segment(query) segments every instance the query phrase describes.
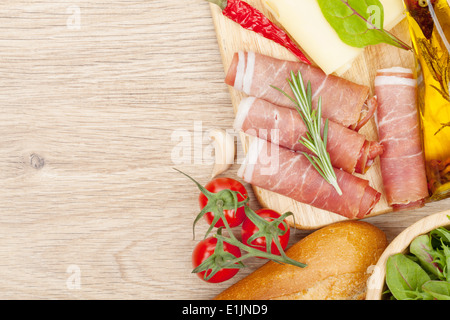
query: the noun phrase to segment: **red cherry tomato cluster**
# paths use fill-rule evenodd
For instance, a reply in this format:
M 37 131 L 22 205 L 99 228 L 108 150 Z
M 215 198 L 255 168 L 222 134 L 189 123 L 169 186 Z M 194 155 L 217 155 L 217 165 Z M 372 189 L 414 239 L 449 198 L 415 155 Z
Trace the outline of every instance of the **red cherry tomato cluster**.
M 286 222 L 271 225 L 259 222 L 262 227 L 258 227 L 246 213 L 250 212 L 247 203 L 237 207 L 237 210 L 231 209 L 224 209 L 222 218 L 218 219 L 215 212 L 203 212 L 206 220 L 212 227 L 219 228 L 224 227 L 235 228 L 241 226 L 241 237 L 244 245 L 258 250 L 262 252 L 268 252 L 275 255 L 282 255 L 276 243 L 278 242 L 284 252 L 288 245 L 290 233 L 289 226 Z M 233 259 L 239 259 L 241 256 L 241 249 L 237 246 L 224 241 L 220 241 L 215 237 L 208 237 L 196 245 L 192 255 L 192 261 L 194 270 L 201 279 L 213 283 L 222 282 L 230 279 L 237 274 L 239 270 L 243 265 L 237 261 L 233 263 Z M 241 203 L 248 199 L 248 194 L 246 188 L 239 181 L 229 178 L 216 178 L 208 183 L 204 188 L 208 191 L 215 194 L 226 190 L 234 192 L 239 203 Z M 267 209 L 262 209 L 252 213 L 257 215 L 270 223 L 282 216 L 274 210 Z M 222 199 L 218 200 L 209 195 L 209 198 L 204 190 L 199 194 L 199 201 L 200 209 L 205 210 L 211 201 L 223 201 Z M 267 237 L 261 236 L 258 233 L 263 231 L 268 228 L 272 228 L 279 240 L 277 241 L 273 238 L 270 245 L 267 245 Z M 224 254 L 230 256 L 229 260 L 223 259 Z M 212 276 L 210 272 L 215 272 Z

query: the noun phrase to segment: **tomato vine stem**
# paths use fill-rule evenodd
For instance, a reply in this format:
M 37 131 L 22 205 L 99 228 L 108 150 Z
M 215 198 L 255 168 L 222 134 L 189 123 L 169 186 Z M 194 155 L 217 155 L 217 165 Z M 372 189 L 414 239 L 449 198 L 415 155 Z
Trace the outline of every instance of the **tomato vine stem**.
M 225 226 L 223 227 L 218 227 L 216 234 L 212 236 L 217 239 L 217 244 L 213 255 L 208 258 L 200 265 L 191 272 L 195 273 L 210 270 L 209 274 L 205 273 L 205 280 L 209 279 L 220 270 L 224 268 L 240 268 L 244 267 L 243 260 L 253 257 L 265 258 L 280 263 L 284 263 L 303 268 L 307 265 L 288 257 L 280 244 L 279 237 L 287 232 L 288 226 L 284 220 L 289 216 L 293 216 L 293 212 L 287 212 L 279 217 L 269 221 L 258 215 L 248 206 L 249 197 L 244 197 L 240 192 L 227 189 L 214 193 L 209 191 L 190 176 L 177 169 L 173 168 L 194 182 L 202 193 L 207 197 L 208 201 L 201 211 L 194 220 L 193 227 L 193 234 L 195 235 L 194 229 L 197 222 L 208 212 L 214 212 L 214 219 L 205 235 L 205 239 L 209 235 L 220 218 Z M 243 243 L 237 239 L 225 216 L 224 210 L 234 209 L 235 214 L 240 207 L 244 207 L 245 215 L 249 219 L 258 227 L 259 231 L 252 236 L 247 242 L 251 243 L 255 238 L 262 237 L 266 238 L 266 251 L 259 250 Z M 224 241 L 237 247 L 241 250 L 247 253 L 239 257 L 224 251 L 223 246 Z M 271 253 L 271 242 L 274 241 L 281 255 Z M 221 235 L 224 227 L 227 232 L 228 236 Z M 242 201 L 238 201 L 238 195 L 245 199 Z M 284 226 L 284 230 L 279 228 L 280 224 Z

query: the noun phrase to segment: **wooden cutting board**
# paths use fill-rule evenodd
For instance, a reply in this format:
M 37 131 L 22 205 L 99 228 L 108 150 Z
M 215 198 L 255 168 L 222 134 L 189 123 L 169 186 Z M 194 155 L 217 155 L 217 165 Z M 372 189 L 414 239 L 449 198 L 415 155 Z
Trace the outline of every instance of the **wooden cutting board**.
M 281 46 L 253 32 L 244 29 L 234 22 L 223 16 L 218 6 L 211 4 L 211 9 L 225 72 L 227 72 L 234 53 L 240 50 L 247 51 L 254 51 L 281 59 L 296 60 L 295 56 Z M 373 92 L 373 83 L 377 69 L 398 66 L 409 68 L 414 68 L 414 57 L 412 51 L 407 51 L 383 44 L 366 48 L 363 53 L 354 62 L 352 66 L 342 77 L 357 83 L 369 86 Z M 273 209 L 281 213 L 289 211 L 294 212 L 294 218 L 289 221 L 292 226 L 301 229 L 316 229 L 331 223 L 347 219 L 337 214 L 315 208 L 309 205 L 303 204 L 281 195 L 253 186 L 254 192 L 261 206 Z M 382 198 L 369 216 L 373 216 L 387 213 L 392 211 L 385 198 L 378 157 L 373 167 L 364 175 L 359 175 L 370 182 L 371 186 L 382 193 Z M 405 19 L 390 31 L 406 42 L 411 43 L 406 21 Z M 370 122 L 359 131 L 370 140 L 378 140 L 375 122 L 372 118 Z M 231 100 L 235 112 L 237 111 L 240 101 L 246 95 L 230 87 Z M 247 0 L 248 3 L 261 10 L 271 20 L 276 22 L 273 16 L 265 9 L 260 0 Z M 249 143 L 249 138 L 242 134 L 240 136 L 245 153 Z

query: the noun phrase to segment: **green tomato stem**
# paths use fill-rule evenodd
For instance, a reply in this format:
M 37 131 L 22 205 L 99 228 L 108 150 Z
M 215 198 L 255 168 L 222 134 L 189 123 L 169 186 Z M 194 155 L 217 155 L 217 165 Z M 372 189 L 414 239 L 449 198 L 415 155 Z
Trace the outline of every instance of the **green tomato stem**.
M 229 261 L 229 264 L 232 264 L 247 258 L 252 257 L 261 257 L 269 259 L 277 262 L 290 264 L 298 267 L 303 268 L 307 266 L 306 264 L 302 263 L 290 258 L 285 255 L 280 255 L 282 256 L 272 254 L 262 251 L 256 249 L 248 246 L 239 241 L 234 238 L 227 238 L 220 235 L 214 235 L 219 239 L 230 244 L 234 245 L 249 253 L 234 260 Z

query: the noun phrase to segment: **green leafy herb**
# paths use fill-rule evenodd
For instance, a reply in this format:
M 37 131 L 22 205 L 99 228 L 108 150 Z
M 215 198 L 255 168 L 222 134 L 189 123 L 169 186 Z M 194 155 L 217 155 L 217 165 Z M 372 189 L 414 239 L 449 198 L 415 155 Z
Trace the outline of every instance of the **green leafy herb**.
M 450 300 L 450 282 L 444 281 L 439 281 L 433 280 L 435 281 L 427 281 L 427 282 L 423 284 L 422 289 L 436 300 Z
M 339 195 L 343 194 L 338 184 L 336 175 L 331 163 L 330 156 L 326 149 L 328 132 L 328 119 L 325 120 L 323 131 L 323 139 L 321 134 L 322 124 L 322 105 L 321 98 L 319 97 L 317 110 L 312 108 L 312 96 L 311 83 L 308 81 L 306 89 L 300 72 L 296 75 L 291 70 L 291 79 L 287 80 L 294 95 L 294 98 L 290 96 L 279 88 L 272 86 L 283 94 L 293 102 L 307 128 L 307 135 L 302 137 L 300 141 L 306 148 L 310 150 L 312 154 L 302 153 L 311 163 L 324 179 L 333 186 Z
M 411 50 L 411 47 L 383 28 L 384 22 L 384 9 L 382 3 L 378 0 L 318 0 L 318 3 L 325 18 L 338 35 L 343 42 L 351 46 L 360 48 L 381 43 L 385 43 L 407 50 Z
M 431 273 L 438 278 L 442 278 L 443 276 L 441 265 L 436 259 L 440 260 L 438 257 L 438 253 L 431 245 L 431 238 L 427 235 L 421 235 L 413 240 L 410 246 L 410 252 L 416 256 L 419 260 L 422 267 L 427 271 Z
M 430 232 L 430 236 L 435 238 L 438 239 L 439 239 L 445 243 L 450 244 L 450 231 L 445 228 L 441 227 Z M 450 220 L 450 217 L 449 218 Z
M 394 299 L 403 300 L 450 300 L 450 274 L 449 270 L 450 262 L 450 231 L 445 228 L 440 227 L 426 234 L 416 237 L 411 243 L 409 247 L 410 254 L 396 254 L 388 258 L 386 265 L 386 283 L 388 287 L 388 291 Z
M 403 254 L 397 254 L 388 258 L 386 265 L 386 282 L 393 296 L 398 300 L 416 300 L 424 297 L 421 288 L 424 283 L 430 280 L 429 276 L 420 266 L 420 265 L 413 261 Z

